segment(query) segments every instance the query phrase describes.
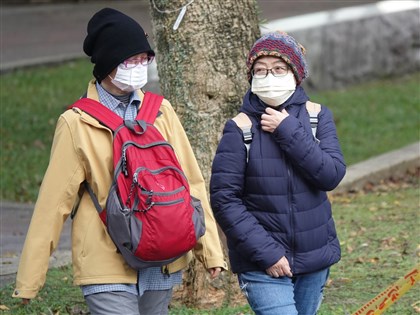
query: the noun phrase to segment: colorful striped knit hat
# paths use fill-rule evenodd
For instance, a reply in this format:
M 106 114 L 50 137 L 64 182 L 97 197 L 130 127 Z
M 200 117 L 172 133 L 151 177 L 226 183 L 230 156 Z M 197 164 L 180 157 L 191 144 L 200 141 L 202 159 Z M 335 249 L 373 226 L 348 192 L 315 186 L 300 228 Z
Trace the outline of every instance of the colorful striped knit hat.
M 247 70 L 248 80 L 251 81 L 251 72 L 254 63 L 260 56 L 273 56 L 282 58 L 290 67 L 292 69 L 298 85 L 308 76 L 308 70 L 304 56 L 305 52 L 305 48 L 294 39 L 294 38 L 287 34 L 282 32 L 272 32 L 264 35 L 255 42 L 249 53 L 247 60 Z

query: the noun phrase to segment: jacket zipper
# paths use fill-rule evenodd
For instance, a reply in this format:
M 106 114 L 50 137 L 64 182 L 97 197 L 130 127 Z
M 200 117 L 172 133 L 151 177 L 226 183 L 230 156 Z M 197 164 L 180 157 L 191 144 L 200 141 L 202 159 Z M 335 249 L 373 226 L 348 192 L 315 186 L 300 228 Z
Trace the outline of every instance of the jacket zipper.
M 291 252 L 291 256 L 290 267 L 293 274 L 294 272 L 294 261 L 295 247 L 294 226 L 293 217 L 292 196 L 292 178 L 289 163 L 287 163 L 288 184 L 288 196 L 289 210 L 290 216 L 291 236 L 291 249 L 290 247 Z

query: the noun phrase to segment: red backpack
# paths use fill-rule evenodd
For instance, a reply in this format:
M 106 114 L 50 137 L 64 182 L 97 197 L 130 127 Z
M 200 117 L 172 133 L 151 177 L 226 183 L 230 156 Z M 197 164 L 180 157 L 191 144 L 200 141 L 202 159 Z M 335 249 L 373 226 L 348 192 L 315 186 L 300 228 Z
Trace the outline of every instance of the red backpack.
M 104 223 L 111 238 L 126 261 L 132 268 L 137 269 L 165 265 L 175 260 L 190 250 L 196 245 L 197 241 L 205 232 L 204 213 L 200 201 L 190 195 L 190 190 L 188 182 L 177 159 L 173 148 L 153 125 L 154 121 L 158 114 L 163 97 L 147 91 L 135 121 L 124 120 L 105 106 L 89 98 L 82 98 L 69 107 L 78 108 L 87 113 L 112 130 L 114 135 L 113 144 L 113 153 L 114 171 L 112 184 L 107 198 L 105 210 L 101 208 L 97 199 L 89 184 L 85 181 L 85 187 L 89 193 L 101 218 Z

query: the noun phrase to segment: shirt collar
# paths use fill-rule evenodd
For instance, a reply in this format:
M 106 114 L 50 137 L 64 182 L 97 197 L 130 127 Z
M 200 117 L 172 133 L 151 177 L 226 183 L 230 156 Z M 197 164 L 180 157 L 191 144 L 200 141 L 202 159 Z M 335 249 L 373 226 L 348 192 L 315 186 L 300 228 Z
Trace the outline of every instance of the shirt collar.
M 114 111 L 119 105 L 123 106 L 123 105 L 119 100 L 114 97 L 108 92 L 97 82 L 96 81 L 96 86 L 98 93 L 100 103 L 104 104 L 105 106 Z M 137 108 L 141 100 L 136 90 L 131 94 L 130 98 L 129 105 L 132 104 L 136 105 Z

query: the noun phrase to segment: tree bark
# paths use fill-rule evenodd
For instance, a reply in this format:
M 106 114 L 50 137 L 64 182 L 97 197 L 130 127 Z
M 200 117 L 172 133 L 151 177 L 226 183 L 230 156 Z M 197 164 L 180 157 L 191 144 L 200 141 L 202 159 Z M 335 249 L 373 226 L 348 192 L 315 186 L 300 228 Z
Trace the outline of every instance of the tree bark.
M 180 118 L 187 133 L 208 186 L 212 160 L 225 122 L 236 114 L 242 102 L 242 98 L 249 86 L 246 75 L 246 57 L 253 43 L 260 34 L 258 22 L 257 5 L 255 0 L 150 0 L 152 16 L 153 38 L 155 45 L 157 65 L 161 92 L 171 102 Z M 203 294 L 206 286 L 205 275 L 201 266 L 195 262 L 186 273 L 185 286 L 192 296 L 191 303 L 197 305 L 198 298 Z M 185 14 L 178 28 L 174 31 L 174 25 L 182 7 L 188 4 Z M 228 282 L 231 276 L 227 275 L 223 278 Z

